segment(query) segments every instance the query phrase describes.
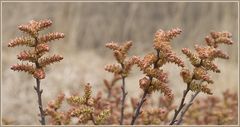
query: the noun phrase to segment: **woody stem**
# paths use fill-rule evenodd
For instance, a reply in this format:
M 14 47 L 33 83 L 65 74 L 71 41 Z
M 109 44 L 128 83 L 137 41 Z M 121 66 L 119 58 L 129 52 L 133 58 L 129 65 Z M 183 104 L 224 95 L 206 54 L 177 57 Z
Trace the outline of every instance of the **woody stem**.
M 37 92 L 38 100 L 38 106 L 40 111 L 40 115 L 41 119 L 39 120 L 42 125 L 43 125 L 47 124 L 45 122 L 45 115 L 43 110 L 42 101 L 42 97 L 41 96 L 43 91 L 40 87 L 40 79 L 36 78 L 36 82 L 37 86 L 34 86 L 35 91 Z M 35 63 L 37 69 L 40 68 L 38 61 L 38 58 Z M 38 43 L 38 39 L 36 37 L 35 39 L 35 43 L 36 41 L 35 46 L 36 47 Z
M 127 93 L 125 90 L 125 77 L 126 76 L 122 75 L 122 85 L 121 90 L 122 88 L 122 95 L 121 106 L 121 110 L 120 125 L 122 125 L 123 124 L 124 116 L 125 100 Z M 121 64 L 123 71 L 125 67 L 123 63 L 121 63 Z
M 187 87 L 185 91 L 184 89 L 182 100 L 181 98 L 181 102 L 179 108 L 176 110 L 175 111 L 174 115 L 171 122 L 170 121 L 170 125 L 173 125 L 176 121 L 176 119 L 178 115 L 182 109 L 185 105 L 184 101 L 185 101 L 186 96 L 190 89 L 190 84 L 187 84 Z

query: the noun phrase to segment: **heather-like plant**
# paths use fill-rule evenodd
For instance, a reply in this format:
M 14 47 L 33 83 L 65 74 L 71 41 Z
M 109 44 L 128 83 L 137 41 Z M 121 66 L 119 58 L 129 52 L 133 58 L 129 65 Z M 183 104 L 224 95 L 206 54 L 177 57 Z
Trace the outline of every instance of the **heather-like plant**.
M 210 125 L 208 124 L 223 125 L 227 125 L 237 124 L 238 118 L 238 101 L 237 92 L 229 91 L 231 90 L 227 90 L 223 92 L 222 97 L 212 96 L 208 96 L 204 98 L 198 99 L 196 99 L 196 100 L 183 118 L 184 122 L 187 124 Z
M 120 75 L 122 79 L 122 84 L 121 88 L 122 90 L 121 107 L 120 125 L 122 125 L 123 124 L 124 116 L 125 100 L 127 93 L 125 89 L 125 79 L 129 73 L 133 65 L 134 64 L 132 59 L 130 59 L 126 60 L 127 54 L 132 45 L 132 43 L 133 42 L 130 41 L 126 42 L 122 45 L 118 45 L 118 44 L 113 42 L 106 44 L 106 47 L 113 50 L 114 56 L 118 63 L 119 64 L 116 64 L 106 65 L 105 69 L 106 71 L 114 73 L 116 75 Z
M 21 71 L 26 72 L 31 75 L 36 79 L 36 86 L 34 86 L 35 91 L 36 90 L 38 97 L 38 102 L 40 113 L 40 117 L 41 117 L 40 121 L 42 125 L 45 125 L 45 117 L 43 109 L 42 101 L 41 96 L 43 91 L 40 87 L 40 80 L 44 79 L 45 77 L 45 73 L 44 69 L 49 65 L 53 63 L 58 62 L 63 59 L 63 57 L 59 55 L 55 55 L 51 56 L 43 57 L 44 54 L 48 53 L 50 49 L 47 43 L 61 38 L 64 38 L 64 34 L 58 32 L 50 33 L 43 35 L 40 34 L 40 31 L 44 30 L 52 25 L 52 21 L 50 20 L 43 20 L 37 21 L 31 20 L 28 24 L 20 25 L 18 26 L 19 30 L 27 34 L 27 36 L 19 37 L 13 39 L 8 43 L 8 47 L 24 46 L 32 48 L 29 50 L 25 50 L 21 52 L 20 53 L 17 57 L 20 61 L 24 61 L 20 63 L 22 64 L 16 64 L 12 66 L 11 67 L 12 70 L 17 71 Z
M 168 80 L 167 73 L 162 70 L 161 68 L 163 65 L 169 62 L 174 63 L 181 67 L 184 67 L 184 64 L 182 60 L 175 55 L 177 54 L 174 53 L 170 44 L 170 41 L 175 37 L 181 33 L 180 29 L 176 28 L 169 31 L 166 31 L 160 30 L 155 33 L 153 46 L 156 51 L 156 54 L 152 53 L 147 54 L 143 59 L 142 59 L 138 57 L 133 57 L 134 62 L 146 76 L 143 78 L 139 80 L 139 84 L 144 93 L 139 103 L 138 104 L 134 114 L 132 118 L 131 124 L 132 126 L 135 122 L 140 113 L 141 108 L 143 104 L 146 100 L 146 96 L 151 93 L 156 91 L 160 91 L 167 97 L 169 101 L 172 101 L 174 96 L 173 95 L 172 91 L 167 84 Z
M 118 124 L 122 125 L 131 124 L 145 124 L 166 125 L 164 124 L 177 125 L 183 123 L 183 121 L 187 124 L 225 124 L 236 123 L 237 111 L 237 95 L 228 91 L 224 92 L 224 100 L 214 96 L 196 100 L 195 105 L 193 102 L 200 92 L 211 95 L 214 94 L 208 86 L 214 83 L 209 74 L 209 71 L 220 73 L 220 70 L 214 62 L 215 58 L 229 59 L 229 56 L 219 48 L 219 44 L 224 44 L 229 45 L 233 44 L 232 35 L 228 32 L 212 32 L 205 39 L 207 46 L 194 45 L 196 53 L 187 48 L 183 48 L 182 51 L 187 57 L 193 66 L 192 71 L 186 67 L 182 59 L 178 57 L 171 47 L 171 41 L 183 31 L 178 28 L 167 31 L 159 30 L 154 34 L 153 44 L 154 52 L 149 53 L 142 58 L 137 56 L 126 57 L 132 45 L 132 41 L 127 41 L 121 44 L 114 42 L 107 43 L 106 47 L 112 50 L 117 63 L 106 65 L 105 70 L 114 74 L 111 80 L 104 79 L 104 83 L 105 89 L 98 91 L 96 97 L 92 93 L 92 89 L 89 83 L 84 87 L 84 91 L 83 95 L 73 94 L 66 98 L 64 93 L 60 93 L 56 99 L 49 102 L 44 110 L 41 97 L 43 91 L 40 87 L 40 81 L 45 78 L 45 68 L 52 63 L 58 62 L 64 58 L 58 55 L 43 57 L 49 50 L 48 42 L 58 39 L 64 38 L 64 34 L 56 32 L 44 35 L 40 35 L 40 31 L 52 25 L 52 21 L 48 20 L 44 20 L 36 21 L 32 20 L 28 24 L 19 26 L 19 29 L 29 36 L 15 38 L 8 43 L 8 47 L 25 46 L 31 49 L 22 51 L 17 57 L 23 63 L 14 65 L 10 68 L 15 71 L 21 71 L 26 72 L 31 75 L 36 79 L 36 86 L 34 86 L 38 96 L 38 102 L 40 113 L 40 120 L 41 124 L 46 125 L 45 116 L 49 117 L 50 124 L 64 125 L 69 124 L 91 124 L 95 125 Z M 180 104 L 178 106 L 174 105 L 174 95 L 169 85 L 168 73 L 162 67 L 168 63 L 173 63 L 181 67 L 180 75 L 186 85 Z M 130 102 L 127 101 L 126 79 L 135 64 L 145 76 L 139 80 L 139 86 L 142 91 L 141 97 L 129 97 Z M 164 94 L 158 98 L 159 102 L 157 105 L 152 96 L 154 92 L 159 92 Z M 187 103 L 186 98 L 190 91 L 194 93 Z M 174 111 L 173 116 L 169 115 Z M 202 113 L 197 112 L 201 109 Z M 3 120 L 8 123 L 7 119 Z
M 231 38 L 233 36 L 228 32 L 211 32 L 210 35 L 205 38 L 205 43 L 206 41 L 207 46 L 201 46 L 195 45 L 195 47 L 196 53 L 194 53 L 188 49 L 183 47 L 182 51 L 189 59 L 191 63 L 194 67 L 193 72 L 192 72 L 188 69 L 185 68 L 181 70 L 181 75 L 183 79 L 183 80 L 187 85 L 187 87 L 185 91 L 184 89 L 183 96 L 181 102 L 179 106 L 175 111 L 174 117 L 170 123 L 170 125 L 175 124 L 180 124 L 184 115 L 193 102 L 192 102 L 197 95 L 201 92 L 208 94 L 212 94 L 212 93 L 211 89 L 207 88 L 208 84 L 213 84 L 213 80 L 209 77 L 208 71 L 217 72 L 215 73 L 220 73 L 220 71 L 218 67 L 214 62 L 215 58 L 229 59 L 229 56 L 220 49 L 218 48 L 220 44 L 224 44 L 229 45 L 233 44 L 233 42 Z M 189 91 L 192 91 L 196 93 L 191 97 L 190 102 L 186 103 L 185 104 L 185 99 Z M 179 118 L 177 121 L 177 117 L 180 112 L 180 114 Z
M 49 102 L 46 109 L 45 110 L 45 114 L 50 117 L 50 123 L 53 124 L 57 125 L 76 124 L 89 124 L 90 120 L 94 125 L 104 124 L 106 122 L 110 115 L 110 111 L 107 104 L 102 101 L 102 97 L 99 94 L 96 98 L 92 97 L 92 92 L 90 84 L 86 84 L 84 88 L 84 95 L 82 96 L 76 95 L 72 95 L 67 98 L 66 99 L 63 93 L 59 94 L 57 98 L 56 99 Z M 67 109 L 60 109 L 64 101 L 65 99 L 67 103 Z M 72 120 L 76 117 L 77 121 Z

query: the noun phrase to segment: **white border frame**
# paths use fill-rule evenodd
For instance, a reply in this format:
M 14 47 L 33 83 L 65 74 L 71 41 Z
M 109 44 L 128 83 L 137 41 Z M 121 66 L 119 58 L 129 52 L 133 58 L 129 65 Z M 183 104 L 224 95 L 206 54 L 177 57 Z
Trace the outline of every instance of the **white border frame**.
M 226 2 L 227 3 L 237 3 L 238 5 L 238 35 L 237 39 L 238 53 L 238 91 L 238 124 L 236 125 L 179 125 L 182 126 L 219 126 L 236 126 L 240 125 L 239 120 L 239 109 L 240 105 L 239 104 L 240 101 L 239 94 L 240 96 L 239 91 L 239 33 L 239 1 L 205 1 L 207 0 L 201 1 L 124 1 L 126 0 L 122 1 L 76 1 L 72 0 L 74 1 L 1 1 L 1 27 L 0 25 L 1 31 L 1 66 L 0 70 L 1 70 L 1 91 L 1 102 L 2 100 L 2 55 L 3 57 L 2 52 L 2 17 L 3 11 L 2 6 L 3 8 L 3 3 L 20 3 L 27 2 L 38 3 L 42 2 L 47 3 L 72 3 L 76 2 L 89 3 L 107 3 L 111 2 L 116 3 L 118 2 L 123 3 L 127 2 L 130 3 L 136 3 L 134 2 L 143 3 L 148 3 L 155 2 L 159 3 L 161 2 L 180 3 L 182 2 L 193 3 L 197 2 L 202 3 L 212 3 L 217 2 L 222 3 Z M 1 103 L 1 114 L 0 118 L 1 118 L 0 122 L 0 126 L 42 126 L 40 125 L 2 125 L 2 101 Z M 93 126 L 91 125 L 44 125 L 47 126 L 51 126 L 49 127 L 56 126 L 75 126 L 73 127 L 80 126 Z M 171 126 L 169 125 L 133 125 L 136 126 Z M 97 125 L 100 126 L 121 126 L 119 125 Z M 131 125 L 123 125 L 126 126 L 133 126 Z

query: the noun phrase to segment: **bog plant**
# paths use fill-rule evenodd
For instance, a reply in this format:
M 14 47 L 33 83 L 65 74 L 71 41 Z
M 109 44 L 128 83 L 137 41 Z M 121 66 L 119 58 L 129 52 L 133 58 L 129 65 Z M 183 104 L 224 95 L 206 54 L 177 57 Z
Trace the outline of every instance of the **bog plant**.
M 16 64 L 11 66 L 12 71 L 22 71 L 27 73 L 33 76 L 36 80 L 36 86 L 34 86 L 35 91 L 36 90 L 38 97 L 38 102 L 40 113 L 41 120 L 40 118 L 40 120 L 41 124 L 45 125 L 45 118 L 41 96 L 43 91 L 40 87 L 40 80 L 44 79 L 45 77 L 45 73 L 44 69 L 49 65 L 53 63 L 61 61 L 63 57 L 59 55 L 55 55 L 51 56 L 43 57 L 44 54 L 48 53 L 50 49 L 47 43 L 62 38 L 64 38 L 64 34 L 59 32 L 49 33 L 44 35 L 40 35 L 40 31 L 44 30 L 52 25 L 52 21 L 50 20 L 43 20 L 37 21 L 31 20 L 28 24 L 20 25 L 18 26 L 19 30 L 27 34 L 27 36 L 22 37 L 18 37 L 14 39 L 9 42 L 8 47 L 24 46 L 32 48 L 29 50 L 25 50 L 21 52 L 17 56 L 17 57 L 20 61 L 24 61 L 20 64 Z
M 207 86 L 214 83 L 213 79 L 209 76 L 209 71 L 220 73 L 220 70 L 214 62 L 216 58 L 229 59 L 229 56 L 219 48 L 219 44 L 233 45 L 231 32 L 211 32 L 205 39 L 206 46 L 195 45 L 195 52 L 183 47 L 182 52 L 189 60 L 193 67 L 192 70 L 186 67 L 186 62 L 176 54 L 171 46 L 171 41 L 182 33 L 181 29 L 177 28 L 166 31 L 160 29 L 155 34 L 153 40 L 153 52 L 148 53 L 142 58 L 138 56 L 128 56 L 129 51 L 133 45 L 133 41 L 127 41 L 122 43 L 112 42 L 106 44 L 106 47 L 112 50 L 116 63 L 105 65 L 105 71 L 113 73 L 113 77 L 110 81 L 104 78 L 103 82 L 105 89 L 99 91 L 93 97 L 91 86 L 88 82 L 84 87 L 83 95 L 77 94 L 73 94 L 65 98 L 65 93 L 60 93 L 58 97 L 47 104 L 46 108 L 43 109 L 41 97 L 42 91 L 40 88 L 40 80 L 46 77 L 44 69 L 49 64 L 60 61 L 64 58 L 56 54 L 50 57 L 41 57 L 46 53 L 50 51 L 47 42 L 65 37 L 62 33 L 50 33 L 46 35 L 39 35 L 39 31 L 50 26 L 53 23 L 49 20 L 41 20 L 39 21 L 32 21 L 28 24 L 19 26 L 20 30 L 27 33 L 30 37 L 22 37 L 14 39 L 9 43 L 8 47 L 23 46 L 32 47 L 33 49 L 29 51 L 23 51 L 18 55 L 18 59 L 22 61 L 28 61 L 28 63 L 14 65 L 10 68 L 15 71 L 24 71 L 30 74 L 36 79 L 37 83 L 35 89 L 38 94 L 39 105 L 41 120 L 41 124 L 45 124 L 45 117 L 47 117 L 50 124 L 64 125 L 69 124 L 90 124 L 99 125 L 106 124 L 110 125 L 114 124 L 127 125 L 143 124 L 148 125 L 154 124 L 159 125 L 165 124 L 174 125 L 178 125 L 183 123 L 188 124 L 227 124 L 236 123 L 237 119 L 237 95 L 228 91 L 224 92 L 224 99 L 215 96 L 204 99 L 198 99 L 194 102 L 195 99 L 200 92 L 210 95 L 214 92 Z M 169 85 L 168 71 L 163 69 L 163 66 L 170 63 L 176 64 L 181 70 L 180 74 L 186 86 L 179 105 L 174 105 L 174 94 Z M 132 97 L 128 96 L 126 87 L 128 77 L 134 65 L 145 75 L 139 81 L 139 87 L 142 92 L 141 97 Z M 157 104 L 151 97 L 153 92 L 158 92 L 162 93 Z M 200 104 L 203 100 L 208 103 Z M 223 111 L 225 108 L 233 110 Z M 212 110 L 207 109 L 208 105 Z M 205 113 L 198 113 L 199 110 Z M 193 94 L 189 95 L 190 90 Z M 185 99 L 190 96 L 189 100 Z

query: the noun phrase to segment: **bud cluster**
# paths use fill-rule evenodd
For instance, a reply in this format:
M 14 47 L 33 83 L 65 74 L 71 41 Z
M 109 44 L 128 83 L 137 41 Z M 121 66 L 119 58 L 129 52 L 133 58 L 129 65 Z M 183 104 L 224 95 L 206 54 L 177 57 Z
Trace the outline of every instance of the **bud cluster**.
M 153 45 L 156 50 L 160 52 L 160 56 L 159 56 L 161 59 L 158 64 L 160 66 L 161 66 L 167 62 L 174 63 L 181 67 L 184 67 L 184 63 L 181 59 L 176 56 L 176 53 L 174 53 L 170 44 L 170 41 L 182 32 L 182 30 L 178 28 L 176 28 L 168 31 L 158 30 L 155 34 L 154 38 L 153 42 L 154 41 Z
M 199 98 L 195 100 L 195 101 L 184 117 L 185 121 L 184 123 L 187 125 L 192 125 L 198 123 L 196 124 L 203 125 L 222 125 L 237 124 L 238 120 L 238 99 L 237 92 L 227 90 L 222 93 L 222 97 L 220 96 L 208 96 L 203 98 Z
M 207 87 L 207 84 L 203 85 L 202 86 L 202 81 L 204 81 L 209 84 L 213 84 L 214 83 L 210 76 L 209 77 L 208 71 L 212 71 L 216 73 L 220 73 L 220 69 L 218 67 L 214 62 L 215 58 L 229 59 L 229 56 L 220 49 L 218 47 L 219 44 L 224 44 L 229 45 L 233 44 L 233 42 L 231 38 L 232 37 L 231 33 L 227 32 L 211 32 L 210 35 L 205 38 L 205 43 L 206 41 L 207 46 L 203 46 L 195 45 L 195 47 L 196 53 L 192 52 L 191 50 L 187 48 L 183 48 L 182 51 L 189 59 L 192 65 L 194 66 L 193 73 L 190 73 L 190 70 L 186 69 L 181 70 L 181 75 L 183 79 L 184 82 L 190 85 L 190 90 L 195 91 L 201 91 L 208 94 L 212 94 L 211 90 Z M 196 83 L 195 79 L 196 80 L 201 81 L 201 83 Z
M 86 84 L 84 88 L 84 94 L 83 96 L 73 95 L 70 96 L 65 99 L 64 94 L 60 94 L 55 100 L 49 102 L 47 107 L 45 110 L 45 114 L 50 117 L 50 120 L 52 124 L 59 124 L 57 125 L 66 124 L 72 124 L 73 122 L 72 118 L 78 118 L 78 120 L 77 124 L 85 124 L 89 122 L 90 121 L 92 121 L 94 125 L 104 124 L 109 117 L 110 115 L 110 111 L 106 106 L 101 103 L 101 96 L 99 99 L 98 97 L 94 98 L 92 96 L 92 92 L 90 84 Z M 63 108 L 63 101 L 66 100 L 68 108 L 66 111 L 58 111 L 62 106 Z
M 51 26 L 52 25 L 52 21 L 47 19 L 48 20 L 44 20 L 36 21 L 32 20 L 27 24 L 21 25 L 17 28 L 23 32 L 27 33 L 30 36 L 26 37 L 18 37 L 14 39 L 9 42 L 8 47 L 24 46 L 31 47 L 32 47 L 32 50 L 27 51 L 23 51 L 16 57 L 21 61 L 27 61 L 31 63 L 29 63 L 23 64 L 25 63 L 19 64 L 14 65 L 10 68 L 15 71 L 23 71 L 27 72 L 37 79 L 44 79 L 45 77 L 45 73 L 44 68 L 50 64 L 61 61 L 63 57 L 59 55 L 47 56 L 49 57 L 42 58 L 42 57 L 45 53 L 49 52 L 50 49 L 46 42 L 49 42 L 58 39 L 64 38 L 64 34 L 62 33 L 57 32 L 51 33 L 45 35 L 39 36 L 39 31 L 40 31 Z
M 161 67 L 165 64 L 169 62 L 174 63 L 181 67 L 184 67 L 184 64 L 182 60 L 176 56 L 176 52 L 175 54 L 170 44 L 170 41 L 175 37 L 181 33 L 181 30 L 178 28 L 167 31 L 159 30 L 155 33 L 155 34 L 153 42 L 153 46 L 157 53 L 158 54 L 151 53 L 147 54 L 142 60 L 141 58 L 136 56 L 132 57 L 132 59 L 133 63 L 137 65 L 140 69 L 147 77 L 145 77 L 139 80 L 139 82 L 140 88 L 149 93 L 151 93 L 155 91 L 161 91 L 169 100 L 173 100 L 173 95 L 172 91 L 167 84 L 168 82 L 168 74 L 161 69 Z
M 116 74 L 121 75 L 124 77 L 126 77 L 129 73 L 134 63 L 133 62 L 131 59 L 126 59 L 127 55 L 127 54 L 129 50 L 132 46 L 132 42 L 130 41 L 128 41 L 124 43 L 121 45 L 116 44 L 118 43 L 113 42 L 107 43 L 106 46 L 108 48 L 112 50 L 113 50 L 113 52 L 114 56 L 118 63 L 116 64 L 110 64 L 105 66 L 105 70 L 112 73 Z

